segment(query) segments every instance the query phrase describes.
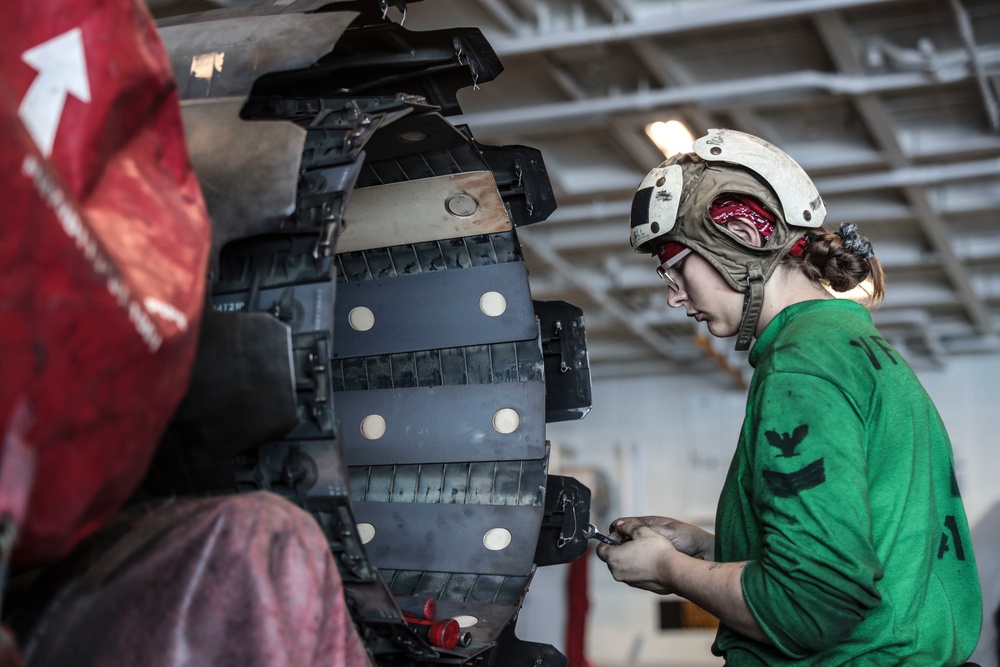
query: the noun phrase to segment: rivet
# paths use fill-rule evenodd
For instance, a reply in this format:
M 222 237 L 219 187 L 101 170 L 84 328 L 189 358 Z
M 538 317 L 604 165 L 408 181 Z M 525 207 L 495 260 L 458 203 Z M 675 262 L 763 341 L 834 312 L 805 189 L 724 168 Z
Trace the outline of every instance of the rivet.
M 354 308 L 349 312 L 348 317 L 349 324 L 354 330 L 361 331 L 369 331 L 374 325 L 375 319 L 374 313 L 368 308 L 363 306 L 359 306 Z
M 661 187 L 664 185 L 665 181 L 665 177 L 662 176 L 657 179 L 656 184 L 655 182 L 656 187 Z
M 425 140 L 429 136 L 425 132 L 417 130 L 412 130 L 399 133 L 398 138 L 404 142 L 417 142 Z
M 806 221 L 810 221 L 812 217 L 812 213 L 808 210 L 804 210 L 806 211 L 803 211 L 803 217 Z
M 362 544 L 367 544 L 375 537 L 375 527 L 370 523 L 359 523 L 357 526 L 357 530 L 358 536 Z
M 520 421 L 520 417 L 516 410 L 509 408 L 502 408 L 495 413 L 492 420 L 493 427 L 499 434 L 508 434 L 512 433 L 518 428 Z
M 486 548 L 493 551 L 499 551 L 505 549 L 511 544 L 512 538 L 510 531 L 504 528 L 493 528 L 486 532 L 483 538 L 483 543 Z
M 478 202 L 468 194 L 460 193 L 449 198 L 446 202 L 446 209 L 453 215 L 460 217 L 467 217 L 476 213 L 479 208 Z
M 482 312 L 488 316 L 493 317 L 497 317 L 503 314 L 506 310 L 507 305 L 505 297 L 497 291 L 489 291 L 482 295 L 479 302 L 479 306 Z
M 386 420 L 381 415 L 375 414 L 370 414 L 362 420 L 360 428 L 362 435 L 369 440 L 376 440 L 382 438 L 386 432 L 387 428 Z
M 657 221 L 653 221 L 650 226 L 651 231 L 655 234 L 659 232 L 660 227 Z
M 721 154 L 722 150 L 720 147 L 716 146 L 712 147 L 710 151 L 712 155 L 717 155 Z

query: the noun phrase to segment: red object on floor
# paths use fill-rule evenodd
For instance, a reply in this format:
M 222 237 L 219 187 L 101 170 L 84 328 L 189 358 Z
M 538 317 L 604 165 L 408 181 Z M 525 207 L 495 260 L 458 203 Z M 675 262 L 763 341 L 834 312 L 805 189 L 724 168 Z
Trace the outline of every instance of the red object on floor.
M 0 517 L 20 524 L 13 554 L 14 569 L 55 561 L 104 523 L 135 490 L 173 410 L 185 392 L 196 346 L 211 228 L 199 187 L 188 161 L 174 79 L 151 18 L 141 0 L 17 0 L 4 6 L 4 39 L 0 41 L 0 199 L 4 204 L 3 233 L 0 237 L 0 369 Z

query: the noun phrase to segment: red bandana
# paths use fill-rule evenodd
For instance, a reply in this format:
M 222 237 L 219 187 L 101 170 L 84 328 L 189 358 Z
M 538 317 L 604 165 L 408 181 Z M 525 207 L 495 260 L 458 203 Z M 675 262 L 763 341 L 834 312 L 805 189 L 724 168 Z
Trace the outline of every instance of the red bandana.
M 735 195 L 725 195 L 716 199 L 711 205 L 709 211 L 712 218 L 717 224 L 722 225 L 735 218 L 742 218 L 755 225 L 765 242 L 774 234 L 774 216 L 770 211 L 754 198 Z M 804 236 L 789 250 L 789 254 L 800 257 L 807 242 Z
M 728 194 L 719 197 L 711 204 L 709 212 L 713 220 L 720 225 L 724 225 L 729 221 L 736 218 L 741 218 L 753 223 L 763 238 L 765 243 L 774 233 L 774 216 L 770 211 L 754 198 Z M 670 241 L 660 245 L 655 252 L 663 265 L 687 247 L 682 244 Z M 804 236 L 789 250 L 789 254 L 797 257 L 801 256 L 807 242 Z

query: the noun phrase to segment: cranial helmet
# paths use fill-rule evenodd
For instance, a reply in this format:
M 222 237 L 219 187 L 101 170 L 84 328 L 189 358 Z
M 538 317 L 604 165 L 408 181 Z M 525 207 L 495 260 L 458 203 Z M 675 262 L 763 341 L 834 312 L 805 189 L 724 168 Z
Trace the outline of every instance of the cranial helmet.
M 736 344 L 738 350 L 749 349 L 763 302 L 764 284 L 780 262 L 800 240 L 807 229 L 821 227 L 826 215 L 825 206 L 815 186 L 804 170 L 787 154 L 768 142 L 751 135 L 727 129 L 714 129 L 694 142 L 693 152 L 673 156 L 651 171 L 640 184 L 632 202 L 630 241 L 634 251 L 655 254 L 666 244 L 678 244 L 697 252 L 717 269 L 732 288 L 745 294 L 744 309 Z M 773 214 L 775 228 L 763 247 L 752 247 L 713 219 L 709 208 L 722 195 L 755 199 Z

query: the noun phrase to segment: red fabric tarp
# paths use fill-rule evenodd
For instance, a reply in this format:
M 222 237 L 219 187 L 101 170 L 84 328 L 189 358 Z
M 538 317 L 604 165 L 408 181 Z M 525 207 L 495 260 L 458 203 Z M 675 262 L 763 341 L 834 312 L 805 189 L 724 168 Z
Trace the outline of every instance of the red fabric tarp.
M 0 236 L 0 369 L 0 513 L 20 523 L 13 559 L 15 567 L 49 562 L 61 557 L 115 513 L 140 481 L 167 421 L 185 391 L 194 354 L 203 299 L 210 227 L 199 187 L 188 162 L 173 76 L 151 19 L 142 3 L 134 0 L 20 0 L 4 7 L 0 59 L 0 199 L 4 204 L 3 232 Z
M 68 569 L 75 574 L 62 584 L 24 648 L 25 663 L 32 667 L 139 665 L 146 667 L 187 667 L 195 664 L 222 667 L 356 667 L 370 664 L 344 603 L 342 582 L 325 538 L 310 514 L 272 493 L 260 493 L 180 501 L 153 508 L 138 507 L 122 514 L 75 553 Z

